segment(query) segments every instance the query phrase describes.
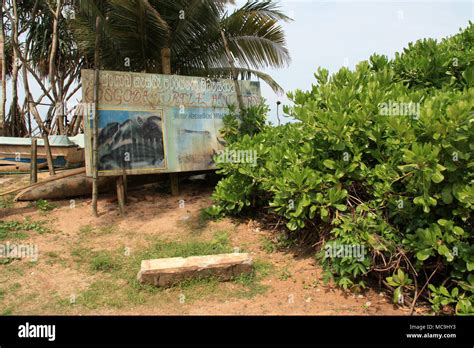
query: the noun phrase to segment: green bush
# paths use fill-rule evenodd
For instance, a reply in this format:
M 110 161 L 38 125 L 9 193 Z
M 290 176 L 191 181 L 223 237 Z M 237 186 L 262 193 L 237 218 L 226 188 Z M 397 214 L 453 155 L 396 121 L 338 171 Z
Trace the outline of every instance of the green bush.
M 251 106 L 241 111 L 238 115 L 234 106 L 229 106 L 229 112 L 223 119 L 224 126 L 220 131 L 222 136 L 229 142 L 237 141 L 242 135 L 247 135 L 252 136 L 259 133 L 264 130 L 267 126 L 266 122 L 269 109 L 263 100 L 260 104 Z
M 458 314 L 473 314 L 474 292 L 474 243 L 474 158 L 474 73 L 474 25 L 470 23 L 469 27 L 460 33 L 439 43 L 433 40 L 423 40 L 411 45 L 392 60 L 376 55 L 358 64 L 354 71 L 344 68 L 331 76 L 326 69 L 319 69 L 315 75 L 317 82 L 308 93 L 298 90 L 287 95 L 295 102 L 293 107 L 285 107 L 285 112 L 299 122 L 276 127 L 266 127 L 252 134 L 234 133 L 228 146 L 229 150 L 254 150 L 258 153 L 257 165 L 242 163 L 218 163 L 219 171 L 224 177 L 218 184 L 213 195 L 215 205 L 208 210 L 213 215 L 240 214 L 260 208 L 284 218 L 290 231 L 304 231 L 316 234 L 323 242 L 318 257 L 329 279 L 346 288 L 364 287 L 369 276 L 376 274 L 386 279 L 385 284 L 394 289 L 394 301 L 400 303 L 403 298 L 413 301 L 420 291 L 427 292 L 435 311 L 440 311 L 440 305 L 454 305 Z M 364 258 L 328 256 L 326 251 L 337 245 L 359 245 L 367 254 Z M 439 298 L 445 295 L 441 285 L 450 291 L 449 300 Z

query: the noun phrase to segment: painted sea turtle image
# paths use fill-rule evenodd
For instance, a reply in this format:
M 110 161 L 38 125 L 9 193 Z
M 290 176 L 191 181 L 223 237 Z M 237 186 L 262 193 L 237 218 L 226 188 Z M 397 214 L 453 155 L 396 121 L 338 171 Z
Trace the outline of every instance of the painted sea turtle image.
M 151 115 L 147 117 L 139 116 L 128 119 L 121 123 L 115 122 L 108 123 L 99 133 L 99 166 L 100 170 L 129 169 L 149 167 L 162 167 L 164 159 L 164 150 L 163 141 L 162 120 L 161 116 L 155 115 Z

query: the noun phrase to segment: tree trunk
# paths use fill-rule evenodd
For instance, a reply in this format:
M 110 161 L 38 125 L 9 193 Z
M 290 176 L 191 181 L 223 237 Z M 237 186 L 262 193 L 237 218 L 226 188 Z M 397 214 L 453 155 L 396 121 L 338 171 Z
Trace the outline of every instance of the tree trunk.
M 53 94 L 56 103 L 61 102 L 58 98 L 58 94 L 56 84 L 56 63 L 55 65 L 58 43 L 58 24 L 62 6 L 62 0 L 57 0 L 57 5 L 56 10 L 54 14 L 52 39 L 51 50 L 49 60 L 49 76 Z
M 243 101 L 239 83 L 238 82 L 238 78 L 234 63 L 234 60 L 228 45 L 227 39 L 223 30 L 221 30 L 221 36 L 223 41 L 224 47 L 232 73 L 237 97 L 237 100 L 239 105 L 239 109 L 242 111 L 244 108 L 244 103 Z
M 12 75 L 11 79 L 12 89 L 12 100 L 10 110 L 10 134 L 13 136 L 22 136 L 22 127 L 21 116 L 19 112 L 18 99 L 18 83 L 19 63 L 19 59 L 17 51 L 13 49 Z M 13 9 L 13 13 L 12 34 L 12 44 L 18 46 L 18 20 L 17 5 L 16 0 L 12 0 Z
M 2 96 L 1 94 L 0 115 L 0 136 L 4 134 L 5 115 L 6 97 L 6 72 L 5 49 L 4 45 L 5 39 L 5 35 L 3 13 L 3 6 L 0 6 L 0 51 L 1 81 L 1 90 Z
M 98 217 L 98 211 L 97 207 L 98 199 L 98 186 L 99 182 L 98 173 L 98 136 L 99 100 L 100 65 L 100 56 L 101 30 L 101 20 L 100 16 L 97 16 L 96 21 L 96 31 L 95 52 L 94 63 L 95 67 L 94 88 L 94 106 L 93 129 L 92 140 L 93 138 L 92 149 L 92 175 L 93 179 L 92 194 L 92 209 L 94 217 Z
M 37 163 L 37 139 L 32 137 L 31 142 L 31 155 L 30 164 L 31 168 L 30 177 L 30 183 L 33 184 L 37 182 L 37 170 L 38 172 Z
M 162 74 L 169 75 L 171 74 L 171 52 L 170 48 L 166 47 L 161 49 Z M 170 179 L 171 191 L 173 196 L 178 196 L 179 194 L 179 184 L 178 177 L 176 173 L 170 173 Z
M 45 128 L 45 126 L 42 121 L 41 117 L 38 111 L 34 102 L 34 99 L 30 91 L 29 86 L 28 75 L 28 71 L 25 63 L 23 63 L 22 71 L 23 79 L 23 84 L 27 102 L 27 111 L 29 115 L 33 114 L 33 116 L 42 134 L 49 135 L 49 130 Z M 25 53 L 28 54 L 28 52 Z
M 171 49 L 166 47 L 161 49 L 162 70 L 162 74 L 166 75 L 170 75 L 171 73 Z

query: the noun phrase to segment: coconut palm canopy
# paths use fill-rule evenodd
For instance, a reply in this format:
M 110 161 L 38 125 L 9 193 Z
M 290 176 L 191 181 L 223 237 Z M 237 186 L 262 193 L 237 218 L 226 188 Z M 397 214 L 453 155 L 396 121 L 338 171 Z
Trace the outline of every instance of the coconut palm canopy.
M 281 12 L 277 4 L 269 1 L 251 1 L 230 13 L 226 9 L 226 1 L 206 0 L 77 0 L 75 19 L 71 20 L 71 28 L 79 50 L 85 57 L 85 65 L 92 66 L 95 43 L 95 24 L 97 15 L 102 18 L 102 33 L 101 66 L 106 69 L 161 73 L 161 48 L 170 48 L 172 73 L 199 76 L 229 76 L 231 72 L 221 33 L 224 32 L 231 52 L 235 59 L 236 70 L 242 78 L 250 78 L 253 74 L 264 80 L 276 91 L 282 91 L 281 87 L 268 75 L 260 71 L 266 67 L 281 68 L 290 63 L 290 56 L 286 45 L 284 32 L 280 23 L 291 19 Z
M 4 120 L 8 134 L 20 136 L 32 131 L 30 121 L 26 122 L 21 115 L 32 110 L 37 125 L 43 132 L 64 134 L 70 128 L 63 116 L 68 114 L 67 101 L 71 99 L 80 87 L 80 69 L 94 67 L 97 16 L 101 18 L 100 41 L 100 55 L 101 69 L 155 73 L 162 72 L 161 52 L 163 48 L 169 48 L 171 55 L 171 72 L 175 74 L 212 77 L 231 77 L 235 73 L 242 79 L 261 78 L 277 92 L 282 92 L 282 88 L 268 75 L 261 71 L 267 68 L 280 68 L 289 65 L 290 59 L 281 22 L 290 21 L 275 2 L 250 0 L 242 7 L 229 11 L 230 0 L 4 0 L 2 4 L 2 20 L 5 46 L 4 65 L 6 69 L 5 76 L 11 78 L 13 96 L 9 111 Z M 43 95 L 32 103 L 27 80 L 33 78 L 41 88 Z M 44 102 L 49 103 L 50 107 L 45 120 L 41 121 L 35 106 Z M 20 77 L 23 81 L 26 97 L 21 107 L 17 91 Z M 231 53 L 235 65 L 232 69 L 227 50 Z

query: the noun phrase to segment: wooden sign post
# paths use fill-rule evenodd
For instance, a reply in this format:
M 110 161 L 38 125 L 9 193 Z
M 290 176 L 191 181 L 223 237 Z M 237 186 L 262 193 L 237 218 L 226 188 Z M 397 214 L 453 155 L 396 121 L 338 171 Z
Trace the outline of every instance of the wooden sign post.
M 171 53 L 170 48 L 162 48 L 161 52 L 162 68 L 162 74 L 166 75 L 170 75 L 171 73 Z M 173 196 L 178 196 L 179 194 L 179 182 L 178 175 L 175 173 L 170 173 L 171 192 Z
M 32 137 L 31 142 L 31 155 L 30 164 L 31 168 L 30 181 L 31 184 L 35 184 L 37 181 L 37 168 L 38 170 L 37 163 L 37 139 Z
M 98 197 L 98 116 L 99 91 L 100 61 L 100 48 L 101 26 L 101 18 L 97 15 L 96 22 L 96 35 L 94 64 L 95 66 L 94 93 L 94 105 L 93 124 L 92 163 L 92 175 L 93 179 L 92 196 L 92 204 L 93 216 L 98 217 L 97 205 Z

